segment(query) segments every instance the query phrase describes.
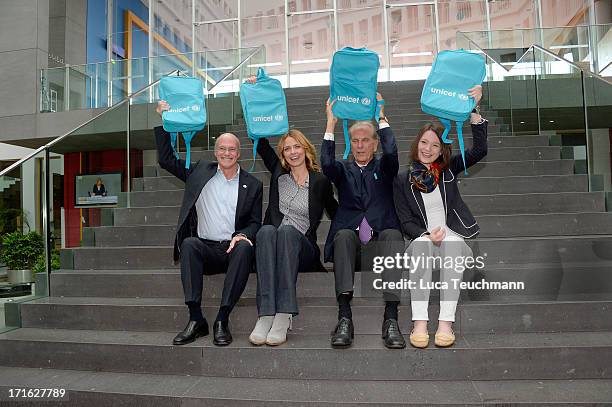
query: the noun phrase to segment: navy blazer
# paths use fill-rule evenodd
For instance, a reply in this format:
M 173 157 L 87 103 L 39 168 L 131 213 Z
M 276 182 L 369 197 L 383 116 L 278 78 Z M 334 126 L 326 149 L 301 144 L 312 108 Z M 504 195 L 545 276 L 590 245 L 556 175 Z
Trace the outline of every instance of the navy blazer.
M 317 242 L 317 232 L 324 210 L 332 220 L 338 208 L 338 204 L 334 196 L 332 185 L 326 176 L 319 172 L 309 171 L 308 205 L 309 213 L 309 221 L 310 225 L 305 234 L 306 238 L 311 242 L 315 250 L 316 264 L 313 264 L 312 271 L 326 271 L 320 260 L 320 252 Z M 260 155 L 266 167 L 270 171 L 271 175 L 269 194 L 269 203 L 265 215 L 264 224 L 268 225 L 272 225 L 278 228 L 281 224 L 284 217 L 279 208 L 279 199 L 278 180 L 281 175 L 289 173 L 282 166 L 279 158 L 267 139 L 264 138 L 259 140 L 257 151 Z
M 161 125 L 154 128 L 158 152 L 158 159 L 161 167 L 185 182 L 185 190 L 182 204 L 179 214 L 174 245 L 174 261 L 178 260 L 182 241 L 187 237 L 193 236 L 197 238 L 197 216 L 195 204 L 204 186 L 217 173 L 218 163 L 201 160 L 191 164 L 189 169 L 185 169 L 185 161 L 174 156 L 170 141 L 170 136 Z M 262 216 L 262 208 L 263 186 L 262 182 L 241 168 L 239 174 L 239 188 L 235 220 L 235 232 L 231 235 L 243 234 L 254 243 L 257 232 L 261 226 Z
M 439 189 L 445 209 L 447 227 L 460 236 L 467 238 L 472 238 L 478 235 L 480 229 L 473 215 L 461 197 L 457 183 L 457 177 L 465 168 L 460 154 L 452 156 L 449 166 L 442 172 L 439 184 Z M 403 234 L 411 240 L 415 239 L 427 233 L 428 226 L 425 207 L 421 192 L 410 182 L 409 171 L 405 171 L 396 177 L 394 184 L 394 200 L 397 213 L 400 220 Z M 472 148 L 465 151 L 466 164 L 468 168 L 480 161 L 487 155 L 487 121 L 477 125 L 472 125 L 473 143 Z
M 378 134 L 382 150 L 382 157 L 375 157 L 362 169 L 353 161 L 345 160 L 341 161 L 335 160 L 335 141 L 323 140 L 321 151 L 321 163 L 323 172 L 335 185 L 338 191 L 339 207 L 332 221 L 325 245 L 325 261 L 333 261 L 333 238 L 338 231 L 344 229 L 356 230 L 365 215 L 375 234 L 387 229 L 394 229 L 401 230 L 400 225 L 393 203 L 393 181 L 399 171 L 399 162 L 397 146 L 391 128 L 378 129 Z

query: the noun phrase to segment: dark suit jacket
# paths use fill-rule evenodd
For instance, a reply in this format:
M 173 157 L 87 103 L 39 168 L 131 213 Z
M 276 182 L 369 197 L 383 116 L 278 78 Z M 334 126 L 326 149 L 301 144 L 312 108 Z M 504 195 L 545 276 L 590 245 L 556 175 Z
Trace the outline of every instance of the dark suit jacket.
M 170 142 L 170 135 L 159 125 L 155 130 L 160 166 L 185 182 L 185 190 L 182 204 L 179 215 L 174 246 L 174 260 L 178 260 L 180 253 L 180 247 L 182 242 L 186 237 L 197 236 L 197 216 L 195 204 L 203 188 L 210 179 L 216 174 L 218 163 L 201 160 L 191 164 L 189 169 L 186 169 L 184 160 L 175 158 Z M 240 168 L 239 179 L 239 188 L 236 211 L 235 224 L 235 231 L 232 236 L 243 234 L 254 243 L 256 234 L 261 226 L 263 186 L 262 182 Z
M 338 207 L 338 203 L 334 197 L 332 185 L 326 176 L 319 172 L 309 171 L 309 191 L 308 201 L 310 226 L 305 235 L 314 246 L 316 253 L 316 258 L 320 260 L 320 251 L 317 244 L 317 230 L 323 214 L 324 208 L 332 220 Z M 279 227 L 284 217 L 279 208 L 278 177 L 289 172 L 282 167 L 279 158 L 267 139 L 260 139 L 257 150 L 263 160 L 264 164 L 271 174 L 269 197 L 269 201 L 264 220 L 264 224 Z M 313 270 L 320 271 L 325 270 L 320 261 L 318 261 Z
M 452 231 L 465 238 L 471 238 L 477 236 L 480 230 L 475 219 L 467 206 L 462 199 L 457 184 L 457 175 L 465 169 L 461 155 L 453 155 L 448 168 L 443 171 L 439 185 L 439 190 L 442 196 L 446 215 L 446 224 Z M 398 175 L 394 182 L 394 198 L 396 210 L 401 223 L 403 234 L 412 240 L 427 233 L 427 221 L 423 198 L 420 191 L 410 183 L 409 172 L 407 171 Z M 479 125 L 472 125 L 473 141 L 473 148 L 465 150 L 465 156 L 467 167 L 471 167 L 487 155 L 487 121 Z
M 399 164 L 397 147 L 391 127 L 378 130 L 382 153 L 380 158 L 375 157 L 362 171 L 354 161 L 336 161 L 335 156 L 335 141 L 323 140 L 321 151 L 321 161 L 323 172 L 336 186 L 338 191 L 339 205 L 338 210 L 332 222 L 325 246 L 325 261 L 332 261 L 333 255 L 333 239 L 337 231 L 344 229 L 356 230 L 364 216 L 376 234 L 386 229 L 394 229 L 401 230 L 393 203 L 393 180 L 399 171 Z

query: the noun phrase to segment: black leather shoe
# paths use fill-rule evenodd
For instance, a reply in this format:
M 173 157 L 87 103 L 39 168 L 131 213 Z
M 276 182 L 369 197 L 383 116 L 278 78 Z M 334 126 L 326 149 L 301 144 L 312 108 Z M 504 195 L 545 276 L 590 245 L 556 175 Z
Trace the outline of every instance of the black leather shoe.
M 354 327 L 351 319 L 345 317 L 341 317 L 339 321 L 331 335 L 331 343 L 332 347 L 343 348 L 351 346 L 354 335 Z
M 187 344 L 193 342 L 196 338 L 206 336 L 209 334 L 209 329 L 207 321 L 205 319 L 201 321 L 192 321 L 190 320 L 184 330 L 177 334 L 173 341 L 173 345 L 182 345 Z
M 398 321 L 395 319 L 388 319 L 383 322 L 382 329 L 382 337 L 384 341 L 385 346 L 390 349 L 402 349 L 406 347 L 406 342 L 399 328 Z
M 225 346 L 229 345 L 232 341 L 232 336 L 228 325 L 228 321 L 215 321 L 213 328 L 213 341 L 214 345 L 221 346 Z

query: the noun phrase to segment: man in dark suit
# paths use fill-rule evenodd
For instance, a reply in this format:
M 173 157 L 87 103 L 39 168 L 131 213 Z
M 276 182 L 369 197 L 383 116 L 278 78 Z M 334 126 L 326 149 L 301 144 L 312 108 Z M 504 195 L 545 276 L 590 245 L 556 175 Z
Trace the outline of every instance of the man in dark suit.
M 178 222 L 174 246 L 174 260 L 180 260 L 182 282 L 186 304 L 189 309 L 189 321 L 185 329 L 174 338 L 173 344 L 181 345 L 193 342 L 197 337 L 209 335 L 208 324 L 201 311 L 203 275 L 226 273 L 220 307 L 213 328 L 214 344 L 220 346 L 228 345 L 233 341 L 228 323 L 230 313 L 242 294 L 254 263 L 254 242 L 262 220 L 262 201 L 263 183 L 240 168 L 237 161 L 240 155 L 240 143 L 237 137 L 230 133 L 220 134 L 215 143 L 215 155 L 217 162 L 198 161 L 186 169 L 184 161 L 176 158 L 171 147 L 169 134 L 160 126 L 155 128 L 160 166 L 185 182 L 185 190 Z M 160 101 L 156 110 L 160 114 L 170 106 L 164 101 Z
M 384 114 L 384 105 L 380 112 L 378 135 L 371 122 L 363 121 L 354 123 L 349 130 L 353 161 L 336 161 L 335 156 L 334 130 L 337 120 L 332 111 L 333 103 L 327 102 L 327 128 L 322 145 L 321 160 L 323 173 L 335 184 L 338 191 L 339 206 L 332 222 L 325 246 L 325 261 L 334 261 L 335 287 L 339 307 L 338 322 L 331 338 L 331 344 L 335 347 L 347 347 L 351 345 L 354 331 L 350 303 L 354 289 L 354 276 L 357 267 L 361 267 L 360 262 L 362 251 L 368 245 L 376 251 L 376 255 L 393 256 L 398 252 L 403 250 L 403 240 L 393 202 L 393 181 L 399 171 L 399 164 L 397 148 L 392 131 Z M 382 335 L 385 345 L 389 348 L 404 348 L 406 344 L 397 324 L 399 297 L 397 293 L 384 292 L 386 302 L 382 330 Z M 379 137 L 382 148 L 382 156 L 378 158 L 374 155 L 378 147 Z M 377 99 L 382 100 L 381 94 L 377 94 Z

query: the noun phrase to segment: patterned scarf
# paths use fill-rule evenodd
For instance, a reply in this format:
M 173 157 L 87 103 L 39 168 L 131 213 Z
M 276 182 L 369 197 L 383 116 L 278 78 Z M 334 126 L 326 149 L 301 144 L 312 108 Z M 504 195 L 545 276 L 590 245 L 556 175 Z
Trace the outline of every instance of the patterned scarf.
M 432 163 L 429 169 L 423 164 L 415 160 L 410 167 L 410 181 L 416 188 L 425 193 L 429 193 L 435 190 L 438 184 L 441 171 L 441 169 L 438 163 Z

